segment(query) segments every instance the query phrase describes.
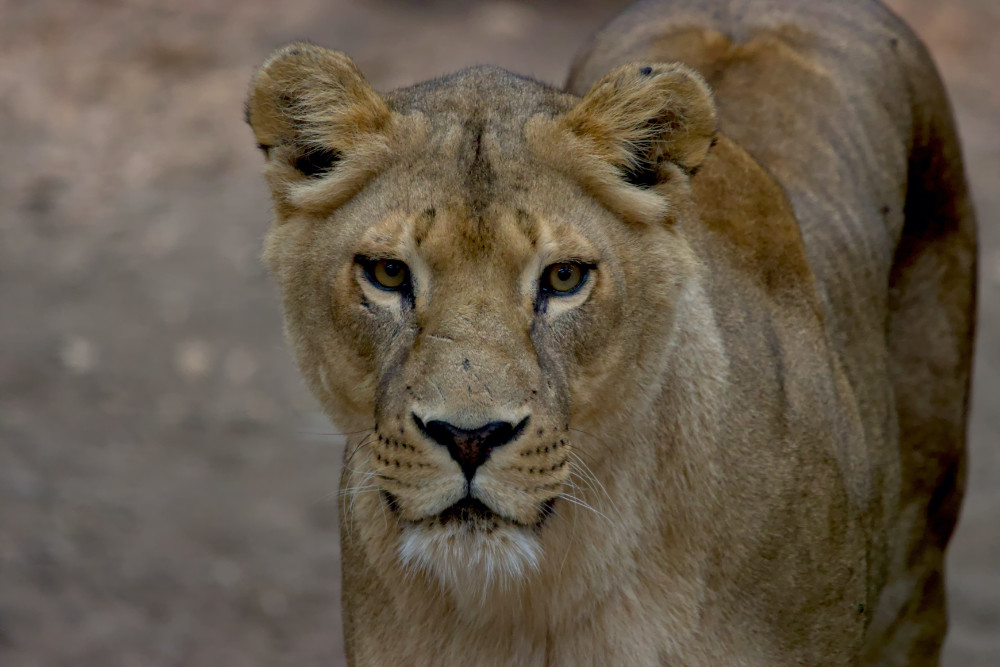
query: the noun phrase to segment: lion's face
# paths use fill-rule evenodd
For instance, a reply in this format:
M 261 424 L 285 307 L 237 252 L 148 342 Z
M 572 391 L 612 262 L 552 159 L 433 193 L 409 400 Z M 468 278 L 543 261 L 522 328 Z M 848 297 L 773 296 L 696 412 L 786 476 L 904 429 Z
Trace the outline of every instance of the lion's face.
M 560 202 L 548 193 L 579 190 L 565 179 L 517 170 L 494 174 L 495 199 L 475 213 L 459 194 L 446 194 L 450 185 L 464 177 L 457 170 L 438 179 L 412 176 L 433 171 L 417 165 L 387 171 L 324 224 L 301 225 L 308 254 L 290 259 L 303 263 L 287 268 L 290 275 L 313 286 L 290 319 L 289 329 L 298 330 L 298 318 L 322 321 L 324 344 L 306 340 L 307 376 L 316 379 L 319 394 L 342 410 L 337 397 L 372 392 L 350 423 L 372 429 L 351 451 L 349 486 L 378 497 L 380 507 L 368 520 L 384 526 L 382 511 L 392 512 L 401 530 L 400 556 L 430 570 L 453 561 L 471 565 L 479 558 L 499 576 L 512 578 L 539 558 L 538 533 L 558 503 L 573 503 L 574 471 L 583 475 L 570 424 L 580 425 L 575 414 L 604 410 L 615 391 L 614 369 L 630 347 L 618 331 L 627 313 L 626 268 L 619 258 L 622 245 L 638 244 L 646 233 L 631 229 L 583 195 Z M 669 284 L 677 278 L 665 274 L 670 263 L 646 264 L 640 270 L 651 283 Z
M 343 62 L 314 47 L 299 47 L 263 68 L 250 102 L 250 120 L 269 158 L 278 219 L 265 254 L 285 297 L 288 334 L 312 389 L 340 426 L 367 431 L 348 449 L 344 482 L 349 520 L 375 549 L 394 549 L 397 561 L 429 572 L 454 588 L 469 582 L 508 581 L 540 565 L 547 519 L 563 506 L 585 503 L 576 490 L 590 484 L 588 466 L 609 465 L 628 454 L 630 443 L 574 438 L 592 424 L 613 422 L 620 401 L 644 393 L 642 365 L 655 363 L 636 324 L 662 331 L 671 327 L 672 305 L 691 270 L 690 251 L 663 220 L 671 212 L 670 187 L 656 193 L 635 180 L 670 181 L 679 197 L 686 193 L 683 169 L 659 156 L 640 174 L 636 155 L 616 165 L 613 129 L 600 124 L 607 96 L 587 103 L 496 70 L 472 70 L 438 83 L 379 98 L 372 93 L 340 104 L 370 125 L 353 118 L 350 133 L 329 98 L 311 99 L 269 117 L 268 86 L 280 88 L 280 72 L 307 50 L 286 96 L 312 91 L 338 76 L 360 86 Z M 322 66 L 307 89 L 301 81 L 317 61 Z M 296 113 L 305 118 L 287 128 L 279 123 Z M 319 127 L 303 139 L 302 127 L 310 121 Z M 640 79 L 662 75 L 640 67 Z M 651 153 L 658 146 L 643 134 Z
M 567 478 L 570 377 L 584 371 L 575 360 L 598 353 L 604 335 L 595 320 L 615 317 L 613 266 L 604 266 L 599 247 L 570 222 L 556 215 L 540 216 L 511 204 L 492 207 L 476 221 L 464 204 L 434 198 L 423 211 L 394 211 L 359 235 L 353 261 L 342 269 L 333 309 L 355 328 L 355 337 L 372 353 L 370 371 L 375 386 L 374 437 L 368 444 L 375 478 L 401 519 L 439 524 L 447 517 L 487 529 L 503 522 L 529 528 L 539 524 Z M 387 289 L 383 283 L 386 265 L 397 274 Z

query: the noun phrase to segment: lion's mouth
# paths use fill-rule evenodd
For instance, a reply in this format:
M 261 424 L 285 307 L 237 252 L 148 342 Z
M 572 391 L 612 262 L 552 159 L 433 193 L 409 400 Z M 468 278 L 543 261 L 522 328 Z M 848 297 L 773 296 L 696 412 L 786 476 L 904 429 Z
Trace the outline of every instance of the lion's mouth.
M 554 506 L 558 497 L 551 498 L 543 502 L 540 508 L 538 519 L 531 524 L 498 514 L 483 502 L 470 496 L 465 496 L 444 510 L 434 518 L 435 522 L 442 525 L 455 524 L 463 524 L 471 526 L 484 525 L 490 525 L 494 527 L 500 522 L 512 524 L 526 528 L 539 528 L 554 511 Z M 398 509 L 398 500 L 394 495 L 385 490 L 381 490 L 382 497 L 389 509 L 395 513 Z
M 469 496 L 466 496 L 441 512 L 438 519 L 443 525 L 453 521 L 473 523 L 490 521 L 495 522 L 501 517 L 482 502 Z

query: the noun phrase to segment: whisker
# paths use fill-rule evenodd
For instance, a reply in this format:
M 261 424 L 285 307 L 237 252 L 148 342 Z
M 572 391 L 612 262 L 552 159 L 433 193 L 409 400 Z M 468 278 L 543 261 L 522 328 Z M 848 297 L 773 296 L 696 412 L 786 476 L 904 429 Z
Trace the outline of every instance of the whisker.
M 384 525 L 386 531 L 388 531 L 388 527 L 387 513 L 385 503 L 382 502 L 381 497 L 377 501 L 383 517 Z M 400 529 L 400 523 L 399 518 L 395 512 L 389 512 L 388 516 L 391 516 L 395 524 L 397 529 Z
M 623 518 L 622 514 L 617 505 L 605 486 L 582 457 L 570 447 L 568 454 L 573 457 L 580 467 L 581 472 L 589 476 L 593 483 L 597 485 L 620 518 Z M 574 428 L 568 429 L 586 435 L 601 444 L 605 444 L 603 440 L 594 435 L 582 430 Z
M 353 493 L 357 493 L 366 490 L 370 489 L 374 489 L 381 488 L 376 484 L 366 484 L 364 485 L 357 486 L 341 489 L 338 493 L 338 495 L 347 495 Z
M 567 547 L 563 556 L 558 573 L 560 578 L 568 560 L 569 555 L 572 550 L 572 548 L 579 537 L 576 527 L 578 513 L 573 512 L 573 523 L 571 531 L 571 538 L 570 543 Z
M 371 442 L 371 438 L 375 435 L 374 431 L 363 438 L 345 458 L 344 461 L 344 466 L 347 467 L 359 450 L 363 447 Z
M 318 432 L 299 429 L 295 431 L 300 434 L 322 436 L 337 437 L 343 437 L 360 434 L 369 431 L 373 431 L 373 428 L 368 428 L 357 431 L 340 433 L 336 432 Z
M 361 494 L 371 490 L 378 490 L 378 485 L 368 483 L 379 476 L 375 471 L 363 471 L 352 468 L 345 464 L 345 468 L 355 475 L 350 480 L 355 485 L 342 488 L 337 494 L 339 496 L 349 496 L 349 501 L 343 505 L 343 510 L 344 518 L 348 523 L 348 530 L 353 532 L 354 526 L 354 508 L 357 501 Z
M 614 523 L 611 519 L 582 500 L 571 495 L 567 494 L 560 494 L 559 498 L 564 499 L 571 503 L 591 511 L 608 521 L 610 523 Z
M 571 462 L 570 471 L 571 477 L 578 479 L 583 482 L 586 488 L 594 492 L 594 494 L 602 503 L 606 500 L 610 507 L 621 521 L 625 520 L 619 508 L 610 495 L 601 483 L 591 471 Z M 598 492 L 595 484 L 601 488 L 601 493 Z M 581 465 L 585 466 L 586 464 L 580 461 Z
M 602 492 L 598 492 L 596 485 L 602 486 L 593 474 L 586 475 L 581 468 L 575 466 L 571 466 L 570 473 L 571 477 L 580 480 L 588 490 L 592 491 L 597 500 L 602 504 L 606 504 L 615 513 L 619 520 L 624 521 L 624 517 L 617 505 L 607 491 L 602 488 Z

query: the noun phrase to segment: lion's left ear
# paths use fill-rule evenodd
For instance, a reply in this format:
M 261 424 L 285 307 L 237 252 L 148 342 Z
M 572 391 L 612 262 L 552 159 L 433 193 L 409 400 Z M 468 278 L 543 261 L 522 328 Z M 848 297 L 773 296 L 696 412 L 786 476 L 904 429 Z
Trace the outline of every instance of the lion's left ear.
M 689 175 L 695 172 L 706 157 L 716 134 L 716 110 L 709 87 L 698 73 L 680 64 L 632 63 L 618 68 L 596 83 L 579 104 L 561 118 L 565 126 L 587 143 L 596 156 L 619 169 L 624 179 L 634 186 L 651 187 L 669 178 L 669 165 L 674 165 Z
M 394 150 L 399 150 L 399 136 L 414 135 L 413 128 L 402 128 L 403 121 L 370 86 L 356 66 L 346 55 L 306 43 L 295 43 L 275 51 L 252 79 L 246 106 L 246 118 L 268 163 L 266 174 L 270 183 L 279 221 L 294 211 L 321 211 L 334 207 L 353 194 L 388 163 Z

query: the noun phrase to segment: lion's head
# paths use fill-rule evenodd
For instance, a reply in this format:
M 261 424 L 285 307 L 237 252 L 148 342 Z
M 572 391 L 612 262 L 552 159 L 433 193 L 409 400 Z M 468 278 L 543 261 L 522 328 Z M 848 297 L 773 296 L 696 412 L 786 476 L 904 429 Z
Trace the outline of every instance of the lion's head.
M 283 289 L 288 337 L 309 385 L 335 422 L 346 431 L 366 430 L 349 444 L 344 481 L 346 522 L 373 560 L 423 570 L 454 591 L 518 579 L 544 561 L 546 521 L 563 506 L 586 502 L 577 489 L 593 486 L 587 467 L 624 465 L 633 443 L 614 439 L 615 424 L 639 419 L 658 390 L 679 294 L 696 266 L 691 249 L 672 227 L 688 204 L 688 176 L 704 160 L 713 139 L 716 121 L 709 91 L 699 76 L 680 66 L 633 64 L 612 71 L 582 99 L 495 68 L 477 68 L 383 95 L 375 93 L 346 56 L 302 43 L 275 52 L 254 78 L 246 112 L 266 161 L 277 217 L 266 244 L 265 259 Z

